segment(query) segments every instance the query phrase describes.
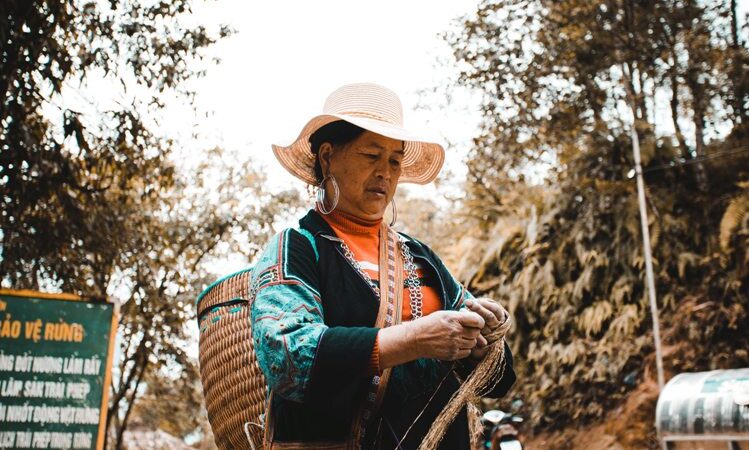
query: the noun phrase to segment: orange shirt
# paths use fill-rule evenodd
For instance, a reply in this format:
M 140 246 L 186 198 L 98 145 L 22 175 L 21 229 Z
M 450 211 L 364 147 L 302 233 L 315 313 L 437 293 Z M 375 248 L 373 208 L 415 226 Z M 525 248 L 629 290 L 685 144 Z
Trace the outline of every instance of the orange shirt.
M 377 283 L 379 279 L 379 230 L 382 220 L 372 221 L 364 220 L 343 212 L 335 211 L 327 215 L 321 215 L 335 232 L 337 236 L 345 242 L 364 271 Z M 425 272 L 424 268 L 419 266 L 419 261 L 415 261 L 417 268 L 416 272 L 421 282 L 422 302 L 422 312 L 424 316 L 442 309 L 442 302 L 437 291 L 434 287 L 426 285 L 424 276 Z M 408 288 L 404 287 L 402 310 L 402 323 L 411 320 L 412 314 L 410 300 L 410 294 Z M 375 345 L 370 365 L 373 373 L 379 373 L 379 357 L 377 341 Z M 404 270 L 404 280 L 408 277 Z

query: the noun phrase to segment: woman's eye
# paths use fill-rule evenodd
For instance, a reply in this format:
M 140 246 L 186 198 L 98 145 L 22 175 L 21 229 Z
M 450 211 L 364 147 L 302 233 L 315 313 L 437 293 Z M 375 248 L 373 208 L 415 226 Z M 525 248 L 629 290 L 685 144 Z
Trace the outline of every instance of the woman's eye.
M 390 161 L 391 165 L 392 165 L 396 167 L 401 165 L 401 161 L 396 159 L 394 159 Z

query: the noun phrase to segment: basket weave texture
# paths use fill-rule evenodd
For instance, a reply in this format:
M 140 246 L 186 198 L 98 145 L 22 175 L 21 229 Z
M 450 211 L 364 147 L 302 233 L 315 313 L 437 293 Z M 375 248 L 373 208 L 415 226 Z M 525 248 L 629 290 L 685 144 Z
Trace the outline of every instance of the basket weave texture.
M 250 450 L 262 448 L 263 429 L 261 416 L 264 412 L 266 388 L 265 380 L 257 362 L 251 334 L 250 303 L 249 298 L 250 270 L 244 270 L 218 281 L 206 289 L 198 298 L 197 306 L 200 331 L 199 350 L 200 370 L 209 421 L 219 450 L 244 449 Z

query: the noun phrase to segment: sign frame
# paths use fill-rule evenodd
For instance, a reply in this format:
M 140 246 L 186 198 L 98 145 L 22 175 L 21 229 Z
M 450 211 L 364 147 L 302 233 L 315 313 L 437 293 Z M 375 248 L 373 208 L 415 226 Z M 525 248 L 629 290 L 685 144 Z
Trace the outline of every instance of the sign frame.
M 96 445 L 96 450 L 103 450 L 106 436 L 106 423 L 110 390 L 110 386 L 112 377 L 112 365 L 114 354 L 114 348 L 118 327 L 120 312 L 120 303 L 115 300 L 107 298 L 82 297 L 78 295 L 66 293 L 48 293 L 31 290 L 17 290 L 0 288 L 0 295 L 11 296 L 19 298 L 49 300 L 60 300 L 77 302 L 100 303 L 111 303 L 113 307 L 109 336 L 104 375 L 102 382 L 103 389 Z

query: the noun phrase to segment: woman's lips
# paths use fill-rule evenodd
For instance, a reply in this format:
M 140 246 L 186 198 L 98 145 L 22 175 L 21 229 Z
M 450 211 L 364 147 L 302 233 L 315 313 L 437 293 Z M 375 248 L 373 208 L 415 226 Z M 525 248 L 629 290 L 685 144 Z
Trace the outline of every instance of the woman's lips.
M 367 189 L 367 192 L 380 197 L 386 197 L 388 192 L 384 189 L 380 188 L 369 188 L 371 189 Z

